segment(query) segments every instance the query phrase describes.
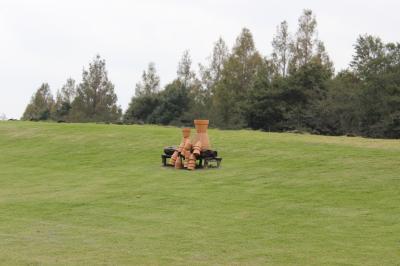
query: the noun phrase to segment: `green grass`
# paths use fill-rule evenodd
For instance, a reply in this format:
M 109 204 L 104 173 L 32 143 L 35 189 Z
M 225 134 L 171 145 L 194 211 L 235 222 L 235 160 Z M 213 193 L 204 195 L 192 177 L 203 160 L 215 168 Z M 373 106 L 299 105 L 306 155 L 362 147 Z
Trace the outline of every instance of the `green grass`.
M 271 133 L 251 131 L 209 131 L 211 142 L 223 158 L 222 168 L 189 172 L 160 167 L 161 147 L 180 143 L 180 130 L 172 127 L 14 122 L 0 122 L 0 265 L 92 265 L 96 264 L 117 265 L 145 264 L 149 265 L 222 265 L 400 265 L 400 141 Z

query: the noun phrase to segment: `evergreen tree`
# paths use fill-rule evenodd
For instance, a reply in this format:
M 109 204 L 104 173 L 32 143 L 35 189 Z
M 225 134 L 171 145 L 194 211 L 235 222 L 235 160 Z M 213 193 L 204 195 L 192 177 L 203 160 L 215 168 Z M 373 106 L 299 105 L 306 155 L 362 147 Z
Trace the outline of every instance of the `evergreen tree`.
M 193 115 L 197 117 L 207 117 L 213 122 L 215 118 L 215 111 L 212 104 L 212 99 L 215 93 L 215 88 L 216 84 L 220 81 L 224 65 L 226 63 L 229 53 L 227 46 L 222 38 L 219 38 L 214 44 L 212 53 L 208 59 L 208 64 L 206 65 L 199 64 L 200 76 L 201 77 L 199 90 L 197 104 L 202 107 L 200 109 L 199 107 Z
M 333 74 L 334 72 L 334 67 L 333 63 L 330 58 L 327 52 L 324 44 L 322 41 L 318 40 L 317 44 L 316 53 L 314 56 L 318 63 L 322 65 L 326 68 Z
M 77 88 L 76 96 L 72 104 L 71 116 L 74 121 L 85 122 L 93 121 L 100 122 L 110 122 L 117 121 L 121 115 L 121 110 L 117 105 L 117 97 L 114 91 L 114 86 L 108 78 L 105 61 L 98 54 L 93 61 L 89 65 L 89 69 L 83 71 L 82 77 L 82 81 Z
M 143 71 L 142 77 L 142 81 L 136 84 L 135 91 L 136 96 L 149 95 L 150 95 L 154 94 L 158 92 L 160 88 L 160 78 L 157 73 L 155 66 L 155 64 L 151 62 L 148 66 L 147 72 Z
M 350 71 L 346 70 L 338 73 L 338 74 L 334 79 L 330 80 L 326 83 L 327 86 L 326 97 L 319 102 L 318 102 L 315 121 L 316 125 L 316 129 L 319 133 L 327 135 L 346 135 L 344 134 L 356 135 L 360 134 L 359 128 L 360 120 L 360 97 L 361 81 Z
M 150 117 L 149 120 L 155 123 L 167 125 L 168 124 L 179 126 L 182 125 L 191 125 L 193 122 L 193 118 L 187 119 L 187 117 L 185 121 L 185 114 L 189 111 L 191 102 L 189 92 L 179 79 L 177 79 L 170 83 L 166 85 L 165 89 L 159 93 L 159 103 Z
M 66 84 L 60 89 L 62 90 L 57 91 L 56 101 L 52 111 L 52 118 L 57 121 L 61 121 L 65 122 L 69 120 L 69 114 L 72 107 L 72 103 L 75 98 L 76 94 L 76 87 L 75 82 L 76 81 L 71 78 L 67 79 Z
M 157 123 L 157 117 L 153 116 L 155 111 L 160 104 L 160 94 L 150 94 L 148 95 L 142 95 L 137 97 L 133 97 L 124 115 L 124 122 L 127 123 Z
M 356 75 L 362 82 L 360 96 L 360 109 L 361 114 L 360 123 L 360 133 L 366 136 L 379 137 L 389 137 L 396 138 L 400 137 L 400 43 L 390 43 L 386 44 L 379 38 L 368 35 L 359 37 L 355 46 L 355 53 L 351 65 Z
M 286 79 L 282 77 L 277 77 L 273 80 L 272 76 L 276 74 L 274 67 L 265 60 L 257 73 L 253 87 L 249 95 L 246 113 L 246 119 L 249 127 L 256 129 L 262 129 L 268 131 L 278 131 L 282 129 L 282 123 L 285 118 L 285 103 L 282 96 L 284 95 L 281 90 L 282 86 L 275 86 L 281 81 L 285 81 Z
M 141 82 L 136 84 L 135 93 L 136 95 L 132 98 L 128 108 L 124 115 L 124 121 L 130 123 L 153 123 L 157 121 L 151 117 L 156 108 L 160 103 L 160 98 L 158 94 L 160 86 L 160 79 L 156 71 L 154 63 L 150 63 L 147 72 L 143 70 L 142 78 Z
M 257 71 L 263 61 L 260 55 L 255 47 L 252 35 L 248 29 L 244 28 L 236 40 L 236 43 L 229 57 L 224 64 L 220 80 L 216 85 L 215 90 L 215 94 L 213 103 L 217 112 L 217 125 L 224 127 L 235 128 L 246 125 L 245 116 L 246 100 L 254 82 Z
M 288 126 L 294 129 L 312 131 L 315 129 L 316 125 L 315 119 L 317 114 L 317 107 L 322 100 L 326 97 L 327 86 L 327 82 L 331 79 L 332 75 L 331 69 L 322 64 L 314 58 L 309 62 L 302 66 L 289 77 L 289 88 L 287 92 L 288 114 Z
M 30 102 L 27 106 L 24 112 L 22 119 L 25 120 L 31 120 L 35 121 L 42 120 L 46 120 L 50 119 L 51 111 L 54 104 L 54 100 L 52 95 L 50 89 L 49 85 L 47 83 L 43 83 L 32 97 Z

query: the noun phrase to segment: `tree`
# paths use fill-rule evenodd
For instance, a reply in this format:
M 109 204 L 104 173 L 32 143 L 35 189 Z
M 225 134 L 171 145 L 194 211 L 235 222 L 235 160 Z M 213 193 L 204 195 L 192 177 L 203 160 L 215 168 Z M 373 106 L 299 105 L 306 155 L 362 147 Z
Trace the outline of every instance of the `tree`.
M 374 77 L 379 74 L 385 71 L 386 62 L 386 54 L 387 52 L 385 46 L 380 38 L 369 35 L 365 35 L 363 36 L 359 36 L 354 46 L 355 50 L 355 54 L 350 64 L 350 65 L 358 77 L 364 80 L 370 78 Z
M 347 134 L 356 135 L 360 134 L 359 126 L 360 122 L 360 105 L 361 81 L 354 73 L 348 70 L 346 70 L 338 73 L 334 79 L 328 81 L 326 85 L 327 85 L 326 97 L 318 103 L 316 115 L 316 129 L 319 133 L 329 135 L 342 135 Z
M 305 9 L 302 14 L 298 20 L 298 29 L 295 36 L 295 39 L 291 45 L 291 51 L 293 55 L 290 62 L 290 71 L 293 72 L 310 61 L 314 54 L 315 44 L 318 42 L 316 34 L 317 34 L 316 30 L 317 24 L 316 19 L 311 10 Z
M 291 54 L 290 47 L 292 40 L 290 34 L 288 30 L 288 23 L 284 20 L 277 28 L 276 34 L 273 39 L 272 44 L 273 49 L 272 58 L 275 67 L 278 74 L 284 77 L 287 75 L 289 62 L 291 58 Z
M 117 121 L 121 115 L 121 110 L 117 105 L 117 97 L 114 91 L 114 86 L 108 78 L 105 61 L 98 54 L 89 65 L 89 70 L 83 70 L 82 81 L 78 86 L 76 96 L 72 104 L 72 119 L 75 121 L 86 122 L 93 121 L 108 122 Z
M 351 63 L 351 66 L 355 74 L 362 82 L 360 96 L 360 131 L 362 135 L 373 137 L 387 137 L 396 138 L 400 137 L 400 43 L 383 43 L 380 38 L 369 35 L 359 36 L 355 45 L 355 54 Z
M 210 97 L 214 92 L 214 87 L 216 83 L 220 80 L 225 62 L 228 60 L 229 52 L 227 46 L 224 40 L 220 37 L 214 45 L 213 51 L 209 59 L 209 64 L 206 66 L 199 63 L 200 74 L 203 88 L 207 93 Z
M 182 125 L 188 125 L 192 123 L 192 119 L 188 120 L 185 120 L 184 115 L 189 110 L 190 106 L 190 99 L 188 91 L 178 78 L 165 87 L 165 90 L 161 91 L 159 95 L 159 100 L 160 102 L 153 112 L 150 116 L 149 120 L 155 123 L 165 125 L 170 124 L 179 126 Z
M 159 95 L 158 95 L 160 83 L 160 79 L 156 72 L 154 63 L 150 63 L 147 72 L 143 71 L 142 77 L 142 81 L 136 84 L 135 92 L 135 96 L 131 100 L 129 106 L 124 115 L 124 121 L 131 123 L 153 123 L 156 121 L 150 117 L 156 108 L 160 103 Z
M 66 122 L 69 118 L 69 114 L 72 107 L 72 103 L 76 96 L 76 87 L 75 82 L 76 81 L 71 78 L 69 78 L 60 90 L 57 91 L 56 101 L 52 111 L 52 118 L 57 121 L 62 121 Z
M 69 104 L 73 104 L 72 103 L 76 96 L 76 83 L 74 79 L 70 78 L 66 80 L 66 82 L 61 89 L 61 94 L 60 92 L 61 99 L 64 103 L 65 102 Z
M 400 138 L 400 64 L 398 66 L 373 77 L 368 77 L 368 81 L 363 81 L 360 99 L 361 115 L 360 130 L 363 135 L 373 137 L 381 137 Z
M 215 87 L 215 93 L 213 103 L 218 115 L 216 118 L 217 125 L 223 127 L 236 128 L 246 125 L 245 116 L 246 100 L 254 82 L 257 71 L 263 61 L 260 55 L 255 47 L 252 35 L 248 29 L 244 28 L 241 33 L 237 38 L 231 54 L 224 64 L 220 80 Z
M 142 77 L 142 81 L 136 84 L 135 91 L 136 96 L 149 95 L 154 94 L 158 92 L 160 88 L 160 78 L 157 73 L 155 66 L 155 64 L 151 62 L 148 66 L 147 72 L 143 71 Z
M 177 74 L 177 79 L 179 82 L 179 87 L 187 92 L 183 93 L 187 96 L 187 102 L 185 103 L 188 107 L 182 117 L 179 117 L 180 121 L 185 121 L 192 120 L 201 116 L 205 114 L 206 106 L 206 91 L 202 90 L 201 81 L 197 78 L 195 73 L 192 69 L 192 60 L 188 50 L 186 50 L 183 55 L 178 65 Z M 181 122 L 177 123 L 180 124 Z M 178 117 L 175 118 L 178 119 Z
M 224 40 L 220 37 L 214 44 L 213 50 L 207 61 L 208 61 L 206 65 L 199 64 L 200 81 L 199 82 L 196 104 L 197 108 L 192 115 L 198 117 L 206 117 L 213 121 L 215 117 L 215 111 L 212 104 L 212 99 L 215 93 L 216 84 L 220 81 L 224 65 L 228 59 L 229 53 L 227 46 Z
M 285 103 L 282 96 L 284 95 L 281 90 L 282 86 L 276 86 L 280 81 L 284 81 L 287 79 L 280 76 L 273 79 L 271 78 L 275 73 L 273 67 L 266 61 L 262 66 L 257 73 L 254 84 L 249 96 L 246 113 L 246 119 L 249 127 L 256 129 L 260 129 L 268 131 L 277 131 L 281 130 L 282 123 L 285 119 Z
M 32 97 L 30 102 L 27 106 L 23 115 L 22 120 L 32 120 L 36 121 L 41 120 L 46 120 L 50 119 L 51 110 L 54 103 L 53 97 L 51 93 L 49 85 L 47 83 L 43 83 Z
M 293 129 L 313 131 L 316 127 L 316 123 L 317 107 L 322 100 L 326 97 L 327 86 L 327 82 L 331 79 L 332 75 L 331 69 L 324 65 L 314 57 L 311 61 L 306 64 L 301 66 L 298 70 L 291 75 L 288 81 L 289 88 L 286 92 L 286 101 L 288 105 L 288 127 Z
M 177 74 L 178 78 L 183 86 L 187 89 L 190 90 L 191 86 L 193 83 L 195 78 L 195 74 L 192 70 L 192 60 L 190 54 L 188 50 L 184 51 L 184 52 L 180 61 L 178 64 Z
M 318 39 L 316 51 L 316 55 L 314 57 L 317 61 L 318 63 L 322 65 L 326 68 L 333 74 L 334 72 L 334 67 L 333 63 L 330 58 L 327 52 L 324 43 Z
M 144 94 L 144 95 L 133 97 L 124 115 L 124 122 L 129 123 L 157 123 L 157 118 L 153 115 L 156 109 L 161 103 L 159 94 Z
M 0 121 L 4 121 L 8 119 L 7 118 L 5 114 L 3 113 L 1 114 L 0 115 Z

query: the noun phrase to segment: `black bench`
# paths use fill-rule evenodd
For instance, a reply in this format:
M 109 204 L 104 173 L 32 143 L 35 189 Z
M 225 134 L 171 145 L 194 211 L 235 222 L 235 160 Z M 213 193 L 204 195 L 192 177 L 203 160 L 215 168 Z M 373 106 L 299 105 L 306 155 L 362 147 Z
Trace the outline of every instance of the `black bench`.
M 196 164 L 196 168 L 211 168 L 216 167 L 214 168 L 219 168 L 221 164 L 222 158 L 218 157 L 199 157 L 198 159 L 197 157 L 198 164 Z M 171 156 L 171 155 L 166 154 L 162 154 L 161 157 L 162 161 L 162 165 L 166 167 L 167 166 L 171 166 L 173 165 L 169 165 L 167 160 L 172 157 Z M 215 162 L 216 164 L 216 166 L 211 166 L 213 165 L 209 163 L 211 163 Z
M 171 155 L 163 154 L 161 155 L 162 161 L 163 166 L 171 166 L 173 165 L 169 165 L 167 161 L 167 159 L 171 158 Z

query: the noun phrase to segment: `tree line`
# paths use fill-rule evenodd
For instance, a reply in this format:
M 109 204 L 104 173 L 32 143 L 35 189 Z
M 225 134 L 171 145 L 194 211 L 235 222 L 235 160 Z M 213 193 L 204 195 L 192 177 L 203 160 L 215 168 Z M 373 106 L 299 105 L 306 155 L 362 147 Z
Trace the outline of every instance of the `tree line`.
M 108 78 L 104 60 L 97 56 L 89 65 L 89 69 L 83 71 L 81 83 L 77 84 L 70 78 L 58 92 L 54 100 L 47 83 L 42 84 L 33 96 L 23 115 L 24 120 L 51 120 L 69 122 L 98 122 L 141 123 L 169 125 L 190 125 L 195 118 L 209 118 L 213 127 L 230 129 L 249 128 L 270 131 L 298 131 L 329 135 L 355 135 L 371 137 L 400 138 L 400 43 L 385 43 L 378 37 L 367 35 L 359 36 L 354 46 L 354 56 L 348 68 L 336 73 L 322 40 L 317 37 L 317 19 L 311 10 L 304 10 L 299 18 L 296 31 L 291 34 L 287 21 L 278 24 L 272 43 L 272 53 L 264 57 L 256 48 L 250 31 L 244 27 L 230 50 L 222 38 L 216 41 L 206 64 L 199 64 L 198 71 L 194 70 L 189 52 L 185 51 L 178 65 L 176 78 L 161 89 L 160 80 L 154 63 L 150 63 L 135 87 L 135 92 L 125 112 L 118 106 L 114 86 Z

